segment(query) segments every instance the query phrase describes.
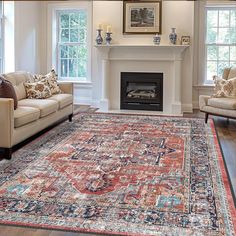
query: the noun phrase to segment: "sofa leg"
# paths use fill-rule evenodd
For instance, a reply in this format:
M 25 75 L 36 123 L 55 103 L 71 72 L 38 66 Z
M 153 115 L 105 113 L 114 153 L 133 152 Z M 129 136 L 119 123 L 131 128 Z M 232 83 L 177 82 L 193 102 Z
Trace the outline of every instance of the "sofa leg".
M 69 117 L 69 122 L 73 122 L 72 121 L 73 114 L 70 114 Z
M 227 125 L 229 125 L 229 118 L 227 118 Z
M 10 160 L 12 156 L 12 148 L 0 148 L 0 156 L 5 159 Z
M 208 121 L 208 118 L 209 114 L 207 113 L 205 113 L 205 123 L 209 122 Z

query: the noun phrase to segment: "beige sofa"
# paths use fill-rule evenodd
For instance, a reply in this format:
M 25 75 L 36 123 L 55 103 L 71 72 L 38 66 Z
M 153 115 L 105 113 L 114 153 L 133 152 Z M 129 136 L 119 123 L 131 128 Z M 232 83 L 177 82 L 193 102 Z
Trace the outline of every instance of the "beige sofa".
M 7 159 L 11 159 L 12 147 L 51 125 L 56 122 L 68 116 L 70 121 L 72 120 L 73 110 L 73 83 L 58 83 L 63 93 L 55 95 L 47 99 L 27 99 L 24 84 L 25 81 L 33 79 L 31 73 L 21 72 L 15 72 L 4 75 L 5 79 L 9 80 L 13 85 L 17 96 L 18 106 L 16 110 L 14 110 L 14 103 L 13 99 L 4 98 L 0 98 L 0 142 L 1 156 Z
M 199 103 L 200 111 L 201 111 L 205 113 L 205 123 L 207 123 L 209 114 L 212 115 L 219 116 L 236 119 L 236 97 L 215 97 L 203 95 L 199 95 Z M 228 80 L 236 77 L 236 67 L 231 67 L 233 68 L 225 68 L 223 72 L 222 78 L 226 80 Z

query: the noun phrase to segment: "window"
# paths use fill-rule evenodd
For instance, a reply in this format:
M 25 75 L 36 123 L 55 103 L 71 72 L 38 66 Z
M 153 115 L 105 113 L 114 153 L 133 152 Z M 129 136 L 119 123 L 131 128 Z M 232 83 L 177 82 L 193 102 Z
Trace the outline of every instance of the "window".
M 212 76 L 215 75 L 221 76 L 224 68 L 232 66 L 236 66 L 236 7 L 206 7 L 206 37 L 205 41 L 206 45 L 206 77 L 207 83 L 213 83 Z
M 87 25 L 88 20 L 87 11 L 85 10 L 58 10 L 57 13 L 58 30 L 57 35 L 57 54 L 58 58 L 57 63 L 57 67 L 59 78 L 66 81 L 85 81 L 89 80 L 89 64 L 88 60 L 89 58 L 88 53 L 89 55 L 88 35 Z

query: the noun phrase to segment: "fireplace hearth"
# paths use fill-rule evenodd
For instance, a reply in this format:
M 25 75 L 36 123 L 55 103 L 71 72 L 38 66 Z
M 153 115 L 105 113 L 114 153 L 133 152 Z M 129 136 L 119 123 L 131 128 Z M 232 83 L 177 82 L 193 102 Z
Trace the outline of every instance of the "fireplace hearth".
M 121 72 L 121 83 L 120 106 L 121 109 L 139 110 L 163 111 L 163 73 L 157 73 L 135 72 Z

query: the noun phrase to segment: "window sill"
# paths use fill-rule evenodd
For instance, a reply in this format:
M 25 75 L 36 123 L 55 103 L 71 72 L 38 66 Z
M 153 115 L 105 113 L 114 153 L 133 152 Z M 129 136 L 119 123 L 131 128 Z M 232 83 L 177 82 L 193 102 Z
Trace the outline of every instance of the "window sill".
M 194 88 L 198 90 L 203 89 L 209 89 L 213 90 L 215 86 L 214 84 L 202 84 L 200 85 L 193 85 Z
M 58 83 L 63 83 L 61 84 L 66 83 L 80 84 L 83 85 L 92 85 L 92 82 L 90 81 L 75 81 L 71 80 L 73 81 L 69 80 L 58 80 Z

